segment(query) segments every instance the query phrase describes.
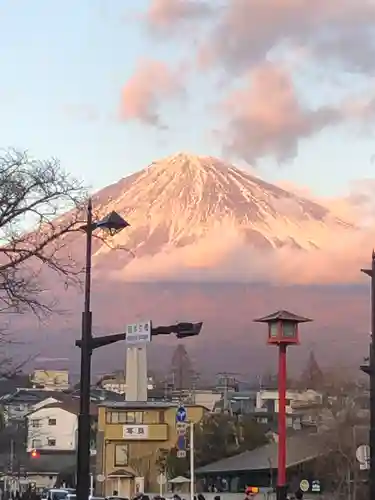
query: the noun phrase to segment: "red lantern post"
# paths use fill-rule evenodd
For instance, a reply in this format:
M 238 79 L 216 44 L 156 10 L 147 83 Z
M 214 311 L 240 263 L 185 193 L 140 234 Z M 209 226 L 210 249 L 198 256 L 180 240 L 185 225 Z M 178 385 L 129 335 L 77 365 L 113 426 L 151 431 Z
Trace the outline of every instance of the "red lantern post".
M 277 500 L 287 500 L 286 463 L 286 402 L 287 368 L 286 354 L 288 345 L 299 345 L 299 331 L 298 324 L 312 321 L 310 319 L 298 316 L 285 310 L 281 310 L 267 316 L 254 320 L 255 322 L 268 323 L 268 345 L 277 345 L 279 348 L 278 387 L 278 398 L 279 402 L 278 415 L 278 470 L 277 487 L 276 491 L 277 495 Z

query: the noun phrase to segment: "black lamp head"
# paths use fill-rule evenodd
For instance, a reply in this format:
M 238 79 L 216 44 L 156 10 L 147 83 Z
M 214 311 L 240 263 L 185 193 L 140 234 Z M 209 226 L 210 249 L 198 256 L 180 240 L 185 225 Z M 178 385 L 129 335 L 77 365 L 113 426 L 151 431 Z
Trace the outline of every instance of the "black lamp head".
M 131 226 L 127 221 L 120 216 L 116 211 L 112 211 L 112 212 L 99 221 L 95 225 L 96 227 L 103 230 L 107 232 L 112 236 L 120 232 L 127 227 Z

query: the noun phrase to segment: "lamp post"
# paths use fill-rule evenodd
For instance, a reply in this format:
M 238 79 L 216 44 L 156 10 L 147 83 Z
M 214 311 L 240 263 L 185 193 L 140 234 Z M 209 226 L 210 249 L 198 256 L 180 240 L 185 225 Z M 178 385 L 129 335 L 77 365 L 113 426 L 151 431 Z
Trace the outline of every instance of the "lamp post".
M 254 320 L 256 322 L 264 323 L 268 324 L 268 339 L 267 343 L 270 345 L 277 345 L 279 349 L 278 382 L 278 400 L 279 404 L 278 413 L 278 473 L 276 491 L 277 500 L 287 500 L 286 463 L 286 395 L 287 373 L 287 345 L 299 345 L 299 337 L 298 324 L 312 321 L 310 319 L 298 316 L 285 310 L 281 310 L 267 316 Z
M 130 225 L 121 216 L 114 211 L 101 220 L 97 221 L 93 221 L 92 208 L 92 200 L 89 198 L 87 206 L 87 223 L 81 228 L 86 234 L 85 278 L 84 299 L 84 310 L 82 314 L 81 346 L 80 389 L 80 409 L 78 419 L 78 438 L 77 461 L 77 500 L 87 500 L 89 496 L 90 482 L 90 395 L 91 373 L 91 357 L 94 347 L 92 333 L 92 316 L 90 304 L 91 294 L 91 274 L 92 252 L 92 242 L 93 232 L 97 229 L 107 230 L 112 236 Z
M 369 488 L 369 499 L 371 500 L 375 498 L 375 252 L 373 249 L 372 256 L 372 262 L 371 269 L 361 269 L 362 272 L 371 278 L 371 337 L 369 357 L 369 365 L 360 366 L 362 371 L 369 375 L 370 379 L 370 434 L 369 438 L 370 452 Z

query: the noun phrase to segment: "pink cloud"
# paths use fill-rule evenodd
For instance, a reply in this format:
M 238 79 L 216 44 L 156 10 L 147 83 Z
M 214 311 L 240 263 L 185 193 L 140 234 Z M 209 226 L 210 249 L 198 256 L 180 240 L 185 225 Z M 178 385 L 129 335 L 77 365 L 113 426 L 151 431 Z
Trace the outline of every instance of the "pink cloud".
M 161 122 L 159 108 L 162 102 L 169 99 L 174 98 L 181 94 L 183 88 L 181 75 L 177 72 L 173 72 L 164 62 L 147 60 L 140 63 L 136 71 L 122 89 L 121 104 L 121 118 L 124 120 L 138 120 L 147 124 L 157 126 L 164 126 Z
M 270 51 L 281 45 L 309 48 L 319 60 L 326 59 L 337 62 L 352 70 L 361 71 L 370 71 L 374 69 L 375 44 L 373 42 L 373 26 L 375 19 L 375 8 L 373 3 L 367 0 L 316 0 L 312 2 L 308 0 L 226 0 L 224 9 L 218 9 L 218 14 L 213 21 L 210 34 L 201 45 L 200 57 L 207 65 L 218 65 L 230 71 L 246 71 L 249 66 L 258 64 L 265 59 Z
M 188 21 L 196 21 L 207 18 L 211 12 L 211 6 L 205 2 L 200 0 L 151 0 L 149 7 L 146 13 L 146 19 L 150 28 L 153 30 L 170 34 L 174 29 L 181 30 L 181 24 Z
M 256 248 L 245 242 L 237 231 L 212 231 L 196 243 L 180 248 L 172 248 L 154 255 L 136 258 L 128 263 L 121 271 L 117 270 L 110 277 L 115 280 L 136 281 L 158 281 L 217 282 L 240 282 L 244 283 L 265 282 L 276 284 L 310 284 L 355 283 L 364 279 L 359 270 L 367 265 L 374 239 L 373 231 L 348 230 L 342 229 L 326 240 L 322 248 L 308 251 L 304 251 L 288 247 L 267 250 Z
M 308 138 L 325 127 L 339 123 L 343 118 L 340 110 L 333 107 L 326 106 L 313 110 L 305 109 L 299 101 L 291 77 L 283 67 L 270 63 L 265 63 L 251 72 L 246 87 L 232 92 L 225 102 L 222 109 L 227 119 L 227 125 L 221 134 L 226 150 L 253 165 L 259 157 L 271 155 L 280 161 L 284 161 L 295 156 L 298 149 L 298 141 L 302 138 Z

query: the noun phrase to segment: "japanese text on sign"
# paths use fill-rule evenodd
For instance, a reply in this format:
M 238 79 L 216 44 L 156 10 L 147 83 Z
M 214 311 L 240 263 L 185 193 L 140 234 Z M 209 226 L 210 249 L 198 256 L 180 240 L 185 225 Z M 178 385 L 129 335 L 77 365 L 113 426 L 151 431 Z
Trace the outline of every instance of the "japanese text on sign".
M 150 320 L 127 325 L 126 328 L 126 342 L 129 344 L 139 344 L 146 343 L 151 341 L 151 336 L 152 326 Z
M 126 439 L 147 439 L 148 437 L 148 426 L 147 426 L 141 425 L 143 426 L 123 426 L 123 438 Z

